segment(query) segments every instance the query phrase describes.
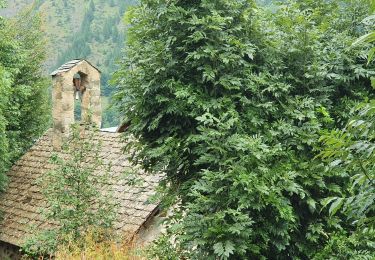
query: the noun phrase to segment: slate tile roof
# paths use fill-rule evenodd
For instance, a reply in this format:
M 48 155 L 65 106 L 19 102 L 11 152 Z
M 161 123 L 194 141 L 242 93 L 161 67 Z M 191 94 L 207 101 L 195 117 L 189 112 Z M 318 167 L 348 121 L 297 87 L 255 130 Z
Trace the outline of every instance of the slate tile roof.
M 21 246 L 25 238 L 32 233 L 32 228 L 42 229 L 50 227 L 55 224 L 47 222 L 43 217 L 40 211 L 46 207 L 46 203 L 43 198 L 40 188 L 36 181 L 43 173 L 54 168 L 49 162 L 52 152 L 52 144 L 51 146 L 52 131 L 48 130 L 36 143 L 21 159 L 17 161 L 8 174 L 9 178 L 9 184 L 6 192 L 0 195 L 0 209 L 3 213 L 3 219 L 0 223 L 0 240 L 14 245 Z M 159 181 L 160 177 L 146 174 L 139 170 L 137 172 L 137 180 L 141 180 L 134 185 L 130 185 L 128 179 L 117 177 L 122 176 L 124 171 L 131 166 L 128 160 L 128 156 L 124 155 L 121 149 L 123 145 L 120 141 L 120 133 L 100 132 L 97 137 L 102 141 L 101 150 L 101 157 L 105 163 L 112 162 L 111 175 L 113 178 L 109 184 L 117 205 L 117 219 L 114 226 L 117 231 L 124 234 L 135 234 L 141 227 L 157 210 L 157 204 L 149 202 L 150 197 L 154 194 L 155 188 Z
M 72 60 L 68 62 L 67 62 L 59 67 L 59 68 L 51 73 L 50 76 L 55 76 L 60 73 L 62 72 L 66 72 L 70 70 L 74 67 L 79 63 L 82 61 L 86 61 L 88 63 L 93 67 L 100 72 L 101 72 L 98 68 L 93 65 L 88 61 L 83 59 L 74 59 L 76 60 Z

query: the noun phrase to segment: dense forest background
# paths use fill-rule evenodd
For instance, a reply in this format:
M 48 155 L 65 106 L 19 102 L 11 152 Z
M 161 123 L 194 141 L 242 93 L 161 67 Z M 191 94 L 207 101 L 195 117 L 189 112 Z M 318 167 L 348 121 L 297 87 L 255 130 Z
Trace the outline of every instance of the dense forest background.
M 110 86 L 108 82 L 112 73 L 116 70 L 116 61 L 120 56 L 124 43 L 124 26 L 122 22 L 123 15 L 128 7 L 136 4 L 137 0 L 74 0 L 65 0 L 61 1 L 47 0 L 9 0 L 5 9 L 0 10 L 0 15 L 7 17 L 11 17 L 17 14 L 23 9 L 30 7 L 34 10 L 40 11 L 43 25 L 43 29 L 46 33 L 48 46 L 45 66 L 46 73 L 52 72 L 56 68 L 68 61 L 77 58 L 85 58 L 100 68 L 102 72 L 103 117 L 103 127 L 116 126 L 119 122 L 120 117 L 110 105 L 110 101 L 113 90 Z

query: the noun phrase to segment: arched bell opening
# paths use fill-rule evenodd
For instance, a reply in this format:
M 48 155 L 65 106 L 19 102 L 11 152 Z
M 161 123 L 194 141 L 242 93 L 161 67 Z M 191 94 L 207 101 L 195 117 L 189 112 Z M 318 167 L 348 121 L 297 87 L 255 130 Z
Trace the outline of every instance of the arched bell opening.
M 74 74 L 73 78 L 74 96 L 74 118 L 75 122 L 77 122 L 81 121 L 83 117 L 82 102 L 84 96 L 86 92 L 86 90 L 88 83 L 88 77 L 85 73 L 81 72 L 77 72 L 79 73 Z

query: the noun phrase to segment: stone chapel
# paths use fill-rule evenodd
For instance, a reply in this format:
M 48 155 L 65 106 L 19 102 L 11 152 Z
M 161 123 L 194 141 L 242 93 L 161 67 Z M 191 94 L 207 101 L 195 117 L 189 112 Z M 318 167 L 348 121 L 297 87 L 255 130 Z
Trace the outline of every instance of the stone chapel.
M 0 223 L 0 259 L 19 259 L 18 250 L 35 228 L 39 230 L 50 228 L 57 224 L 45 220 L 41 212 L 47 206 L 37 181 L 40 176 L 54 167 L 50 162 L 50 158 L 53 153 L 62 153 L 61 148 L 65 138 L 69 135 L 70 125 L 75 122 L 74 111 L 75 100 L 79 98 L 81 102 L 81 123 L 89 119 L 100 129 L 101 120 L 100 71 L 88 61 L 77 59 L 66 63 L 51 74 L 53 83 L 52 94 L 53 110 L 52 108 L 53 125 L 13 166 L 8 173 L 9 181 L 7 190 L 0 195 L 0 209 L 2 216 Z M 111 163 L 111 177 L 113 176 L 110 186 L 116 205 L 116 218 L 114 229 L 120 234 L 139 237 L 140 241 L 146 242 L 152 240 L 159 232 L 157 225 L 159 209 L 158 204 L 150 201 L 151 196 L 155 194 L 155 190 L 161 177 L 149 175 L 136 168 L 136 175 L 141 181 L 135 185 L 130 185 L 126 177 L 121 177 L 127 170 L 135 168 L 129 163 L 129 155 L 123 153 L 122 148 L 125 144 L 121 142 L 119 132 L 124 127 L 120 127 L 118 131 L 101 129 L 97 138 L 101 140 L 100 156 L 104 163 Z

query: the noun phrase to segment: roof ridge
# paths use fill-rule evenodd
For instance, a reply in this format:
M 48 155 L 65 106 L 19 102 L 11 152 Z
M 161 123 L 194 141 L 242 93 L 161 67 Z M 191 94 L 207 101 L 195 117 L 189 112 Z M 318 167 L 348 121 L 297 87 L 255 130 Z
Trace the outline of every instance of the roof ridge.
M 101 72 L 101 71 L 89 61 L 86 59 L 73 59 L 63 64 L 57 69 L 53 71 L 50 75 L 51 76 L 56 76 L 58 73 L 65 72 L 69 71 L 81 62 L 85 61 L 91 66 L 96 69 L 100 74 Z

